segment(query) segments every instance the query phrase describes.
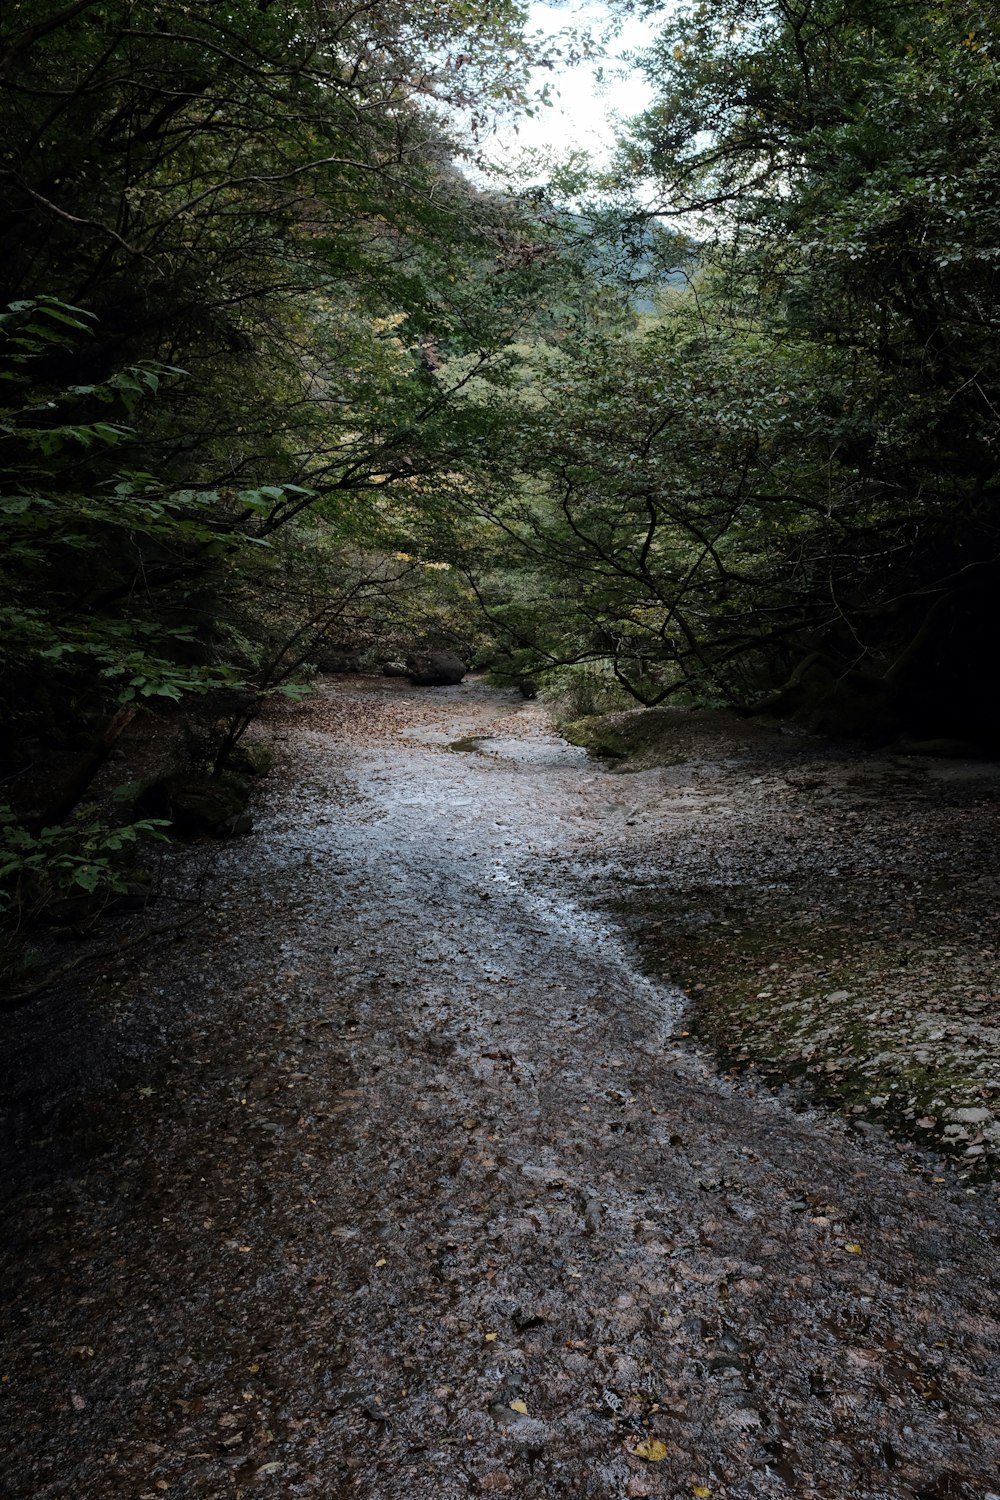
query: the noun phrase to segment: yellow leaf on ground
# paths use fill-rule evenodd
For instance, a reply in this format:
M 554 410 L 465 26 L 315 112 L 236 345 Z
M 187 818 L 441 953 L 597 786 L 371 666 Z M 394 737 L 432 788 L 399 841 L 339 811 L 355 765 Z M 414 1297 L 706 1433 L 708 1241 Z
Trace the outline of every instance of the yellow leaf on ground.
M 526 1404 L 523 1400 L 518 1399 L 510 1402 L 510 1409 L 520 1414 L 527 1415 L 528 1411 Z
M 381 1268 L 387 1264 L 386 1258 L 379 1258 L 375 1263 L 375 1268 Z
M 492 1333 L 486 1333 L 484 1337 L 486 1342 L 495 1342 L 498 1338 L 498 1334 L 494 1332 Z
M 709 1487 L 702 1485 L 694 1485 L 692 1491 L 693 1495 L 699 1500 L 708 1500 L 713 1492 Z
M 647 1435 L 632 1445 L 629 1451 L 635 1456 L 650 1462 L 659 1462 L 666 1458 L 668 1453 L 668 1448 L 660 1439 L 651 1435 Z
M 853 1254 L 862 1254 L 862 1245 L 855 1243 L 847 1243 L 844 1247 L 847 1252 Z

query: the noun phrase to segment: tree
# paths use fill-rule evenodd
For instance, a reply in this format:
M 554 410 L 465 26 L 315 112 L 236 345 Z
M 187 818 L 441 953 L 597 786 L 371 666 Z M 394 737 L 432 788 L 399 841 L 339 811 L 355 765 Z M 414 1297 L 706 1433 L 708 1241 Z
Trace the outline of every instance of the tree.
M 337 600 L 385 597 L 392 572 L 378 556 L 389 495 L 406 501 L 481 445 L 460 395 L 469 378 L 506 379 L 504 348 L 534 310 L 533 272 L 514 255 L 530 214 L 474 187 L 455 168 L 463 113 L 474 130 L 522 99 L 529 60 L 519 5 L 380 4 L 346 7 L 315 0 L 289 4 L 101 0 L 64 4 L 20 0 L 0 20 L 0 89 L 6 126 L 0 156 L 0 282 L 9 308 L 0 327 L 4 417 L 0 482 L 7 625 L 0 679 L 6 726 L 2 767 L 14 805 L 11 839 L 22 851 L 47 828 L 82 826 L 93 816 L 80 802 L 133 706 L 226 688 L 250 701 L 284 681 L 285 668 L 338 620 Z M 303 587 L 284 588 L 284 645 L 265 619 L 264 556 L 297 569 Z M 458 355 L 467 363 L 454 379 L 442 367 Z
M 641 698 L 698 687 L 749 707 L 822 700 L 827 722 L 885 732 L 906 722 L 994 735 L 1000 722 L 981 685 L 1000 642 L 990 596 L 1000 556 L 996 523 L 998 378 L 996 341 L 998 248 L 995 43 L 971 6 L 828 4 L 807 0 L 696 5 L 670 21 L 646 61 L 660 94 L 621 151 L 622 173 L 658 184 L 655 211 L 689 223 L 700 238 L 701 272 L 681 330 L 640 339 L 633 356 L 614 350 L 582 358 L 570 382 L 573 442 L 544 460 L 540 481 L 545 504 L 520 523 L 548 569 L 580 579 L 594 620 L 589 641 L 573 630 L 553 655 L 602 649 Z M 576 426 L 589 404 L 600 418 L 591 428 Z

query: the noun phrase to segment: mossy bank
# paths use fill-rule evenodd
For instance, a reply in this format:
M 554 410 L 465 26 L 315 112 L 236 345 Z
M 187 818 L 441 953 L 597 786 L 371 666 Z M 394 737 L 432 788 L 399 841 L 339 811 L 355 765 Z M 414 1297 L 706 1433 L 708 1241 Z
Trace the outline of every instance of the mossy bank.
M 593 890 L 613 907 L 638 942 L 650 971 L 682 987 L 692 1001 L 685 1026 L 732 1067 L 759 1069 L 773 1085 L 823 1099 L 863 1129 L 880 1128 L 953 1157 L 959 1172 L 970 1179 L 996 1175 L 1000 1166 L 1000 878 L 993 872 L 1000 822 L 1000 767 L 991 761 L 872 751 L 856 744 L 828 742 L 712 711 L 656 710 L 595 717 L 568 726 L 569 736 L 604 758 L 621 779 L 625 828 L 595 851 Z

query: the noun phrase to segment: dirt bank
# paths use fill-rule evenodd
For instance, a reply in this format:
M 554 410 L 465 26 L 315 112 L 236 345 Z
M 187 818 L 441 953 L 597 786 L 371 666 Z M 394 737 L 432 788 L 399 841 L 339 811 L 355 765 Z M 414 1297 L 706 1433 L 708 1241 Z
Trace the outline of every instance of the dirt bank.
M 997 1500 L 999 1337 L 993 1200 L 826 1115 L 795 1112 L 749 1080 L 729 1080 L 677 1039 L 682 997 L 645 977 L 616 926 L 589 898 L 595 856 L 625 858 L 636 821 L 622 785 L 547 732 L 540 710 L 475 683 L 428 694 L 395 682 L 340 682 L 275 726 L 283 767 L 249 841 L 180 860 L 206 911 L 187 939 L 108 975 L 88 1013 L 64 1006 L 49 1027 L 60 1058 L 34 1092 L 11 1071 L 7 1087 L 17 1159 L 8 1180 L 4 1379 L 4 1495 L 102 1500 L 258 1496 L 444 1500 L 467 1496 L 857 1497 L 861 1500 Z M 78 1061 L 97 1032 L 108 1062 L 98 1077 Z M 38 1061 L 38 1032 L 25 1023 L 22 1059 Z

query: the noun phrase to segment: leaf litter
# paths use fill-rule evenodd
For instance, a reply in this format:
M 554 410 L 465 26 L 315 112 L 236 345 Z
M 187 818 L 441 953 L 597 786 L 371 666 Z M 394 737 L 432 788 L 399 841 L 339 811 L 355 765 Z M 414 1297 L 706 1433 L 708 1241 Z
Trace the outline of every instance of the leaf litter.
M 727 1077 L 692 1049 L 681 995 L 644 977 L 618 925 L 603 912 L 595 851 L 649 856 L 640 819 L 618 846 L 620 783 L 554 737 L 537 707 L 475 682 L 436 693 L 358 679 L 330 683 L 314 703 L 276 714 L 270 726 L 284 763 L 266 791 L 257 832 L 242 848 L 178 853 L 177 871 L 205 896 L 203 923 L 186 941 L 111 970 L 94 998 L 51 1015 L 35 1058 L 36 1098 L 10 1093 L 20 1169 L 7 1177 L 5 1355 L 18 1406 L 6 1405 L 10 1500 L 61 1491 L 116 1500 L 165 1489 L 203 1500 L 277 1483 L 288 1497 L 446 1500 L 495 1491 L 542 1497 L 628 1495 L 907 1500 L 918 1494 L 982 1500 L 1000 1467 L 994 1376 L 1000 1357 L 993 1199 L 878 1137 L 857 1138 L 834 1117 L 781 1101 L 751 1073 Z M 94 1076 L 80 1016 L 117 1045 Z M 491 757 L 447 751 L 465 736 L 490 739 Z M 58 1350 L 100 1349 L 83 1367 Z

